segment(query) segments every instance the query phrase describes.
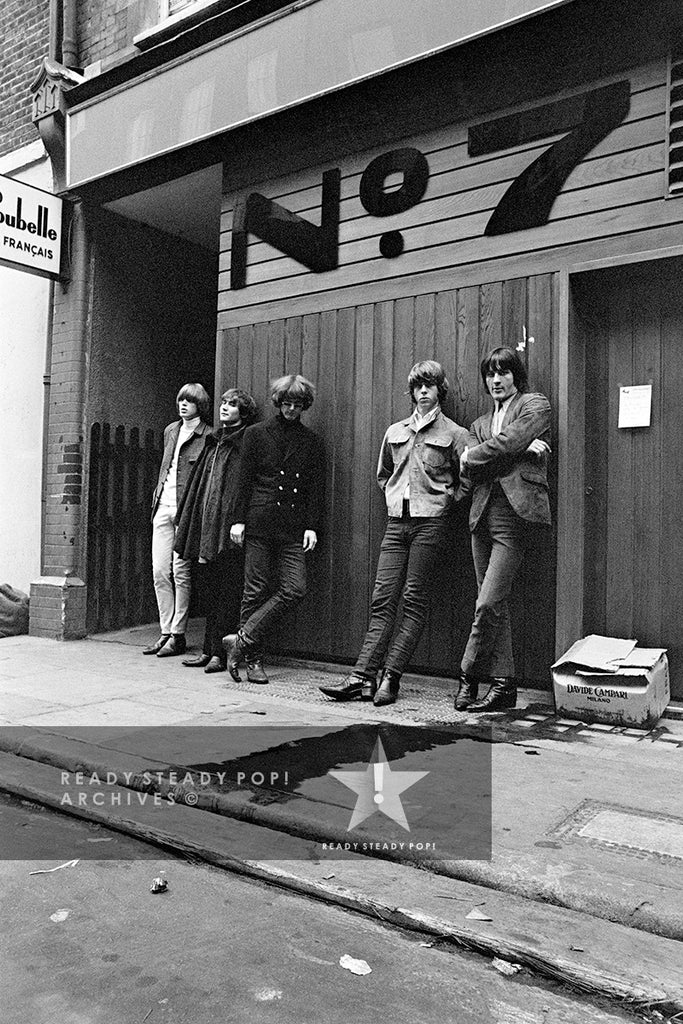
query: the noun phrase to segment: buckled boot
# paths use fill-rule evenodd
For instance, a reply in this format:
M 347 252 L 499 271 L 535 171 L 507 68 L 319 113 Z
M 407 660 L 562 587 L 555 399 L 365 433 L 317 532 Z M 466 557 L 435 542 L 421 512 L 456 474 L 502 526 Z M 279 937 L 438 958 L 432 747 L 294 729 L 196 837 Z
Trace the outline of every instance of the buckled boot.
M 515 682 L 505 678 L 494 678 L 487 694 L 482 700 L 472 704 L 466 709 L 470 713 L 481 713 L 498 711 L 515 708 L 517 700 L 517 688 Z
M 320 691 L 326 696 L 338 701 L 347 701 L 356 699 L 371 700 L 376 690 L 377 685 L 375 680 L 354 672 L 347 677 L 340 686 L 319 687 Z
M 463 672 L 460 677 L 460 685 L 454 701 L 455 710 L 460 711 L 468 710 L 473 703 L 476 702 L 478 695 L 478 681 L 473 677 Z
M 383 669 L 379 687 L 373 699 L 374 706 L 381 707 L 395 703 L 399 690 L 399 685 L 400 675 L 392 670 L 388 669 Z

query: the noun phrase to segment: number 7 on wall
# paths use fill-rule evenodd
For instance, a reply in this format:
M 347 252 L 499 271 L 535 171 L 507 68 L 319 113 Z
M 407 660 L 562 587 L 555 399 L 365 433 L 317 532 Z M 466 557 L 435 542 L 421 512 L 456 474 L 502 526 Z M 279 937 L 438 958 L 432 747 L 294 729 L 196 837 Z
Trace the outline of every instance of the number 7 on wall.
M 583 94 L 471 128 L 468 137 L 468 151 L 470 155 L 480 155 L 527 142 L 570 128 L 569 133 L 549 147 L 520 174 L 507 189 L 487 223 L 484 234 L 492 236 L 536 227 L 547 224 L 552 206 L 570 173 L 596 145 L 624 120 L 630 109 L 630 82 L 623 80 Z

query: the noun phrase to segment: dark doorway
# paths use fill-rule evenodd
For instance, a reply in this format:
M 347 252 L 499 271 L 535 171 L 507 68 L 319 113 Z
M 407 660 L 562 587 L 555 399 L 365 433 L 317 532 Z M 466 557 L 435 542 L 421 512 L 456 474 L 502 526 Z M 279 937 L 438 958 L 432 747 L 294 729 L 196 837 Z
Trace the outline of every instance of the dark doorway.
M 574 279 L 573 294 L 585 337 L 586 421 L 584 603 L 584 632 L 637 639 L 641 646 L 668 647 L 673 696 L 683 699 L 683 454 L 683 404 L 680 391 L 683 380 L 683 259 L 670 259 L 588 273 Z M 620 387 L 652 385 L 651 426 L 619 427 Z

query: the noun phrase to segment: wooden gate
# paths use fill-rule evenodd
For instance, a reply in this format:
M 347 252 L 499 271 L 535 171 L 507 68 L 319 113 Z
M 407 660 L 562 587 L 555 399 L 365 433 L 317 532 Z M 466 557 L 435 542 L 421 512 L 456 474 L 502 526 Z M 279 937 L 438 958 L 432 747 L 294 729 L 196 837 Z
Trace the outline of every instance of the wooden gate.
M 138 428 L 132 428 L 127 439 L 124 427 L 117 427 L 112 440 L 110 424 L 94 423 L 91 430 L 89 474 L 87 580 L 88 589 L 87 632 L 98 632 L 153 621 L 157 615 L 151 568 L 151 497 L 155 486 L 162 453 L 161 440 L 156 440 L 153 431 L 148 431 L 141 446 Z

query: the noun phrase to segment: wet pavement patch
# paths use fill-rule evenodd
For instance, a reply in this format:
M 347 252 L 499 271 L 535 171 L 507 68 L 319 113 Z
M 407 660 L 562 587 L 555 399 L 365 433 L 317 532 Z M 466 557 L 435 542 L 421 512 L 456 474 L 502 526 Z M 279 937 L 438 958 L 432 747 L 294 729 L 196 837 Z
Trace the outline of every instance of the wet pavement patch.
M 287 854 L 277 847 L 280 831 L 316 842 L 319 856 L 333 858 L 345 853 L 389 856 L 426 866 L 453 860 L 489 860 L 491 855 L 491 739 L 470 735 L 457 727 L 426 727 L 381 722 L 317 726 L 234 726 L 98 727 L 66 729 L 53 748 L 52 761 L 62 767 L 71 760 L 76 770 L 61 772 L 61 806 L 123 814 L 142 805 L 158 812 L 159 828 L 171 827 L 174 808 L 192 808 L 266 825 L 269 832 L 259 859 L 285 859 Z M 29 746 L 41 740 L 39 730 L 12 728 L 16 753 L 22 754 L 21 736 Z

